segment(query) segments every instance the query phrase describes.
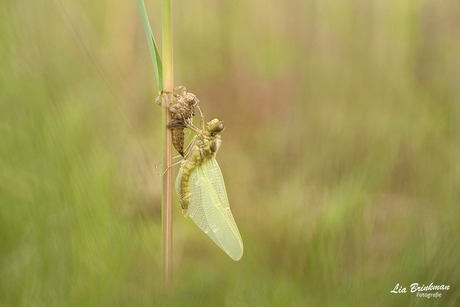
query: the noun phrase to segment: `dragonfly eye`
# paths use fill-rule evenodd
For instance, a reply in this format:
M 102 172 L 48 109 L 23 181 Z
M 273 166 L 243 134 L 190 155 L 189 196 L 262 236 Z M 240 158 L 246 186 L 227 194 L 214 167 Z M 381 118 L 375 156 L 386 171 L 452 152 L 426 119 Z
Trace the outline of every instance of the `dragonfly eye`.
M 216 134 L 221 132 L 224 130 L 224 126 L 223 121 L 221 121 L 217 119 L 212 119 L 214 120 L 209 121 L 206 126 L 207 131 L 212 134 Z

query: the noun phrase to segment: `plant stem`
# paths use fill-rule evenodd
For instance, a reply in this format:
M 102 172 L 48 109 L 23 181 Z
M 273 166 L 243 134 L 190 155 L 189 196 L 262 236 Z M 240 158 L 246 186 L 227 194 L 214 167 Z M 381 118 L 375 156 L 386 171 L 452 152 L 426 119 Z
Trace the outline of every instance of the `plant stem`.
M 164 176 L 163 186 L 162 207 L 163 235 L 163 242 L 164 280 L 166 291 L 170 288 L 172 272 L 172 219 L 171 215 L 172 193 L 172 176 L 171 169 L 168 169 Z M 162 46 L 163 68 L 163 86 L 165 91 L 172 92 L 174 87 L 173 76 L 173 49 L 172 36 L 171 13 L 171 0 L 162 0 Z M 164 147 L 163 158 L 164 166 L 166 167 L 172 164 L 172 135 L 170 130 L 165 126 L 171 119 L 171 114 L 165 107 L 163 110 L 163 137 Z M 172 102 L 172 94 L 168 94 L 166 102 L 169 107 Z

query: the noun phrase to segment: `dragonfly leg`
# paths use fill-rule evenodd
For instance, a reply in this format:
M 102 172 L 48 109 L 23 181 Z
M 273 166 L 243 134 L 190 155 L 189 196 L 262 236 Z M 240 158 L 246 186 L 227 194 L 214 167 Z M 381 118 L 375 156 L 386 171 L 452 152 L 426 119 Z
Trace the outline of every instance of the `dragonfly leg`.
M 169 169 L 178 164 L 182 162 L 182 160 L 181 160 L 177 162 L 172 164 L 167 167 L 166 168 L 162 174 L 158 174 L 158 176 L 163 176 Z
M 185 136 L 185 139 L 187 139 L 190 135 L 191 132 L 192 131 L 188 130 Z
M 186 123 L 186 127 L 192 131 L 193 131 L 200 135 L 204 135 L 203 134 L 202 130 L 200 130 L 195 126 L 194 125 L 191 120 L 190 118 L 187 123 L 187 120 Z
M 200 115 L 200 119 L 201 127 L 202 131 L 205 131 L 205 129 L 204 116 L 202 110 L 199 106 L 200 105 L 195 106 L 198 108 Z
M 184 151 L 184 159 L 187 159 L 196 143 L 196 138 L 194 138 L 188 145 Z
M 155 103 L 161 106 L 167 108 L 165 109 L 169 109 L 169 106 L 162 104 L 162 100 L 165 99 L 163 98 L 169 94 L 172 94 L 174 98 L 177 98 L 182 96 L 177 94 L 176 94 L 172 92 L 163 90 L 164 91 L 161 91 L 155 101 Z
M 168 109 L 170 108 L 166 105 L 163 105 L 162 102 L 163 98 L 170 92 L 165 91 L 161 91 L 155 101 L 156 105 L 157 103 L 158 105 L 166 108 Z
M 181 155 L 177 155 L 173 157 L 172 156 L 172 160 L 174 160 L 178 158 L 182 158 L 182 157 Z M 163 166 L 163 163 L 159 163 L 161 164 L 155 165 L 155 169 L 157 169 Z

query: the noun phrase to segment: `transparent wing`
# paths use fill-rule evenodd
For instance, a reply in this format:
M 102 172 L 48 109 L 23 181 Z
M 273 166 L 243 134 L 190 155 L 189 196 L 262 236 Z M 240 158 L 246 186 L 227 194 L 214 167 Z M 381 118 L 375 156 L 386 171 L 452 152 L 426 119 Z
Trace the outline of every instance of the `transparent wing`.
M 192 173 L 189 180 L 190 190 L 190 203 L 188 209 L 188 214 L 195 223 L 198 226 L 223 250 L 234 260 L 237 261 L 242 257 L 243 251 L 243 245 L 241 237 L 234 219 L 230 210 L 228 199 L 221 171 L 215 159 L 211 159 L 202 166 L 197 167 Z

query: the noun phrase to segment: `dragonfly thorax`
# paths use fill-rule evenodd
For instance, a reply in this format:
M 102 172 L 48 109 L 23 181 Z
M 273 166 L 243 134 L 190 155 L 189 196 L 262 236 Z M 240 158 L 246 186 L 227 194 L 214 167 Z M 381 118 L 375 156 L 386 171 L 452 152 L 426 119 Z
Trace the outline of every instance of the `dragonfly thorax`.
M 200 137 L 197 141 L 197 145 L 199 149 L 200 155 L 200 164 L 205 162 L 206 160 L 210 158 L 214 158 L 222 143 L 220 135 L 217 135 L 213 136 L 204 136 Z

